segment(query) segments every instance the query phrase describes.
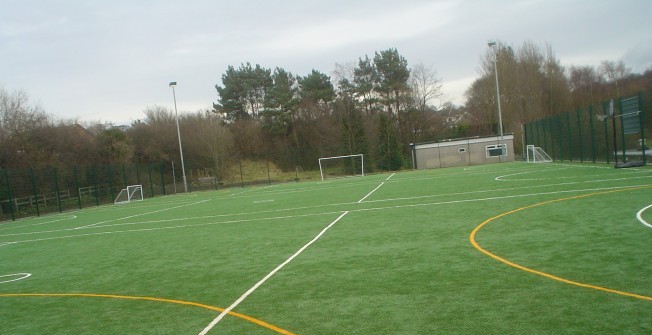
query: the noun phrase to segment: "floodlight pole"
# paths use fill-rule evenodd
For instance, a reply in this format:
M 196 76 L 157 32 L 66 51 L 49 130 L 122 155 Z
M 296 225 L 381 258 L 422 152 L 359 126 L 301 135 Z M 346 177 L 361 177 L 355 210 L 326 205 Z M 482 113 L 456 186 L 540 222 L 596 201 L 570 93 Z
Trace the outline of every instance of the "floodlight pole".
M 497 100 L 497 104 L 499 127 L 499 131 L 500 139 L 502 142 L 503 138 L 503 129 L 502 118 L 500 98 L 499 87 L 498 77 L 497 64 L 497 51 L 494 47 L 498 46 L 497 45 L 495 41 L 490 41 L 488 44 L 489 48 L 490 46 L 494 52 L 494 59 L 493 57 L 495 75 L 496 91 Z
M 168 86 L 172 88 L 174 101 L 175 113 L 176 125 L 177 129 L 179 145 L 180 152 L 180 156 L 182 168 L 183 182 L 184 186 L 184 190 L 187 194 L 188 190 L 186 176 L 185 171 L 185 167 L 183 154 L 181 137 L 180 132 L 179 122 L 178 118 L 177 107 L 175 91 L 175 86 L 178 84 L 175 82 L 170 82 Z

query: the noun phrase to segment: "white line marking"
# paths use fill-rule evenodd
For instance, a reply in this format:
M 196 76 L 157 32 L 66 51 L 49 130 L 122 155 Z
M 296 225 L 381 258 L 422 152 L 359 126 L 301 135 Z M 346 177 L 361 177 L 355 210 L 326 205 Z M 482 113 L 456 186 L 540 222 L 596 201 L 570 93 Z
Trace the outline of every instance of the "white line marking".
M 357 202 L 360 203 L 364 201 L 364 200 L 377 190 L 382 186 L 384 185 L 384 182 L 380 182 L 382 183 L 379 185 L 374 189 L 366 195 L 361 199 Z
M 21 276 L 19 277 L 14 279 L 8 280 L 0 281 L 0 284 L 5 283 L 7 283 L 20 280 L 25 279 L 31 276 L 31 273 L 14 273 L 16 274 L 0 275 L 0 278 L 7 277 L 12 277 Z
M 276 201 L 273 199 L 267 199 L 269 200 L 259 200 L 253 201 L 254 204 L 258 204 L 272 202 Z
M 221 320 L 259 287 L 267 281 L 271 277 L 300 254 L 312 244 L 318 240 L 323 234 L 349 212 L 345 211 L 325 228 L 316 236 L 285 261 L 278 266 L 257 283 L 220 314 L 207 326 L 198 335 L 205 335 Z
M 365 196 L 356 203 L 361 203 L 372 194 L 382 186 L 384 185 L 384 181 L 383 182 Z M 388 181 L 391 177 L 395 175 L 395 173 L 393 173 L 384 180 L 386 181 Z
M 203 203 L 209 201 L 209 199 L 205 200 L 204 200 L 182 205 L 172 207 L 168 207 L 163 209 L 137 214 L 116 219 L 109 220 L 103 221 L 88 225 L 77 227 L 73 229 L 82 229 L 94 227 L 100 225 L 111 222 L 123 220 L 132 218 L 151 214 L 165 211 L 169 210 L 188 206 Z
M 637 212 L 636 218 L 644 225 L 648 227 L 652 228 L 652 224 L 649 223 L 645 220 L 642 217 L 643 211 L 644 213 L 647 209 L 652 208 L 652 205 L 650 205 L 646 207 Z
M 10 227 L 0 228 L 0 230 L 6 230 L 20 228 L 29 227 L 34 226 L 47 224 L 61 221 L 66 220 L 72 220 L 78 217 L 76 215 L 72 215 L 70 216 L 61 218 L 49 221 L 38 223 L 29 224 L 18 226 L 14 226 Z

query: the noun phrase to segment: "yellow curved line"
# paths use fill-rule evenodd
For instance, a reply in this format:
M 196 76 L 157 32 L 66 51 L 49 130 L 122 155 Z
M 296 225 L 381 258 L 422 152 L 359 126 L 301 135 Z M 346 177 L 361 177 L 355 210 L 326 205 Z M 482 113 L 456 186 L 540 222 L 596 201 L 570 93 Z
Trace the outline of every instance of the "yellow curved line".
M 518 269 L 564 283 L 577 286 L 606 292 L 635 298 L 643 300 L 652 301 L 652 297 L 613 289 L 574 281 L 530 268 L 521 265 L 510 261 L 494 254 L 481 247 L 475 240 L 476 233 L 486 225 L 491 222 L 497 219 L 528 209 L 552 203 L 565 201 L 575 199 L 585 198 L 587 197 L 612 193 L 635 190 L 647 188 L 652 188 L 652 186 L 641 186 L 622 189 L 605 191 L 569 197 L 546 201 L 515 209 L 498 215 L 488 219 L 476 227 L 471 233 L 469 237 L 471 244 L 478 250 L 488 256 L 503 263 Z
M 11 293 L 9 294 L 0 294 L 0 297 L 78 297 L 101 298 L 137 300 L 160 302 L 177 304 L 198 307 L 219 312 L 224 312 L 223 308 L 203 304 L 194 302 L 185 301 L 170 299 L 141 296 L 130 296 L 107 294 L 96 294 L 74 293 Z M 273 331 L 280 334 L 287 335 L 297 335 L 293 333 L 263 321 L 244 314 L 231 311 L 227 314 L 242 319 Z

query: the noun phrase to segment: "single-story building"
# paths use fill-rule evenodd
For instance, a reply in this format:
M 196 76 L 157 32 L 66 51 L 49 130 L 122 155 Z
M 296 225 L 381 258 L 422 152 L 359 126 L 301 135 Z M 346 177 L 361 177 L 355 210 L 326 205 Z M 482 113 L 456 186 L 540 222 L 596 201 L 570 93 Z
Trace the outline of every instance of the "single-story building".
M 478 137 L 446 140 L 434 142 L 411 144 L 412 161 L 414 169 L 424 169 L 476 165 L 514 161 L 513 134 L 506 134 L 502 136 Z

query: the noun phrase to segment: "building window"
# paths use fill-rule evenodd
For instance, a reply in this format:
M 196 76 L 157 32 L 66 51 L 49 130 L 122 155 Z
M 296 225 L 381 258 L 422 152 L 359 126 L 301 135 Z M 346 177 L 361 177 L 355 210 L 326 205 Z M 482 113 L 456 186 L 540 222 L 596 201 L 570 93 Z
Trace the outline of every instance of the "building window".
M 492 157 L 507 156 L 507 149 L 506 144 L 499 144 L 495 145 L 489 145 L 485 147 L 486 149 L 486 157 L 488 158 Z

